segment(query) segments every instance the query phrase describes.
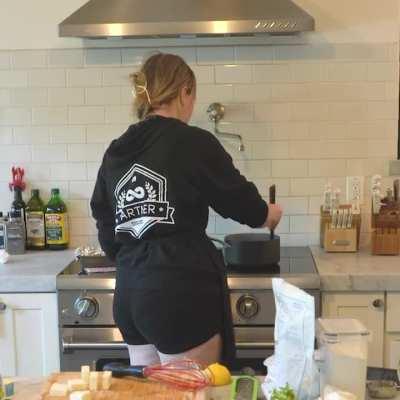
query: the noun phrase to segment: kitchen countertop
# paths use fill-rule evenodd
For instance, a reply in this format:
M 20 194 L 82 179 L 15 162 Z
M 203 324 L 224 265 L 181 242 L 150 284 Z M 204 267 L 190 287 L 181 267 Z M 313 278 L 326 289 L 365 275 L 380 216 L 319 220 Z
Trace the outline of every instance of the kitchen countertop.
M 28 379 L 18 378 L 15 386 L 16 394 L 12 399 L 15 400 L 41 400 L 40 392 L 44 381 L 44 378 L 39 379 Z M 211 388 L 208 396 L 214 400 L 226 400 L 230 399 L 230 385 L 226 385 L 221 387 Z M 262 395 L 259 399 L 263 399 Z
M 74 258 L 74 249 L 59 251 L 29 251 L 22 255 L 11 255 L 9 261 L 5 264 L 0 264 L 0 293 L 35 293 L 56 292 L 56 277 Z
M 357 253 L 328 253 L 316 246 L 312 246 L 311 249 L 321 280 L 322 291 L 400 291 L 400 256 L 372 256 L 367 248 Z M 74 258 L 74 249 L 60 251 L 30 251 L 23 255 L 12 256 L 7 264 L 0 264 L 0 293 L 40 293 L 56 291 L 56 277 Z
M 372 256 L 369 249 L 362 249 L 357 253 L 327 253 L 319 247 L 313 246 L 311 249 L 321 280 L 321 287 L 323 291 L 400 291 L 400 256 Z

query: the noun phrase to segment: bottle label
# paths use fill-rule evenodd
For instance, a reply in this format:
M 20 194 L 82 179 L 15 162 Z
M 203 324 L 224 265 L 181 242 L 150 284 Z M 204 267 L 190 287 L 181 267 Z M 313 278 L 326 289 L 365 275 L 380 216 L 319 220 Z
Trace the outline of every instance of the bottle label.
M 45 247 L 45 232 L 44 213 L 41 211 L 27 211 L 26 214 L 27 239 L 28 246 L 37 247 Z
M 47 244 L 52 245 L 52 244 L 57 245 L 61 245 L 68 244 L 69 239 L 68 230 L 68 217 L 66 213 L 45 213 L 45 220 L 46 238 Z

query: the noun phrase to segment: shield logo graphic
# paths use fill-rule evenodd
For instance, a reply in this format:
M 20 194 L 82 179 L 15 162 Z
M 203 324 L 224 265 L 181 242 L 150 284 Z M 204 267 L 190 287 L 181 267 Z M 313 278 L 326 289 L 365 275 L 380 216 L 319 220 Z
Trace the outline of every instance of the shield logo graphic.
M 136 238 L 141 238 L 144 233 L 154 225 L 159 223 L 168 224 L 174 224 L 173 215 L 175 209 L 168 204 L 167 197 L 167 181 L 165 177 L 139 164 L 134 164 L 125 175 L 121 178 L 116 186 L 114 193 L 116 201 L 115 221 L 116 225 L 115 232 L 127 232 Z

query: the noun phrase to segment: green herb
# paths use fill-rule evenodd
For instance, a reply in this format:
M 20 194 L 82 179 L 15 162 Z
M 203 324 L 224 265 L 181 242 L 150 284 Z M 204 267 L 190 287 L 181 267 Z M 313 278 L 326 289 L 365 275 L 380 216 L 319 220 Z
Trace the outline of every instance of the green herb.
M 271 400 L 295 400 L 296 396 L 292 388 L 287 384 L 285 385 L 287 386 L 278 389 L 274 389 L 271 396 Z

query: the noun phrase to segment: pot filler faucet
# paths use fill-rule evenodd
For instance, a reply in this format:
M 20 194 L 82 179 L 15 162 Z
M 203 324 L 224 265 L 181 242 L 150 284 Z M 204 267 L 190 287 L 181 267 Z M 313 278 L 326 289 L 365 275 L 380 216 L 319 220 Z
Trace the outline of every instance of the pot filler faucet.
M 225 114 L 225 107 L 223 104 L 215 102 L 215 103 L 210 104 L 207 110 L 207 113 L 209 117 L 210 121 L 214 122 L 214 131 L 215 135 L 223 137 L 238 139 L 239 143 L 239 151 L 243 152 L 245 150 L 242 137 L 240 134 L 229 133 L 225 132 L 221 132 L 219 129 L 219 123 L 223 118 Z

